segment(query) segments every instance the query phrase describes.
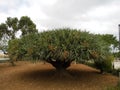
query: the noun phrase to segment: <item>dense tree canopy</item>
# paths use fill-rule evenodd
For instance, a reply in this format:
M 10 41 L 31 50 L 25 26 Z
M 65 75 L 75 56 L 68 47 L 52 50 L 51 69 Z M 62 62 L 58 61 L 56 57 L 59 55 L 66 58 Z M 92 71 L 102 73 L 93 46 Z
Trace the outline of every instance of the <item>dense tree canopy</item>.
M 116 37 L 110 34 L 105 34 L 101 35 L 96 35 L 100 38 L 109 46 L 113 45 L 113 49 L 114 48 L 118 47 L 118 43 L 119 43 L 116 38 Z
M 15 39 L 17 37 L 15 35 L 18 30 L 19 30 L 18 27 L 18 20 L 15 16 L 15 18 L 8 17 L 6 21 L 7 31 L 9 33 L 7 33 L 10 37 L 11 39 Z
M 20 28 L 22 32 L 22 36 L 32 33 L 34 33 L 38 32 L 36 28 L 36 26 L 31 19 L 27 16 L 24 16 L 20 18 L 19 23 L 19 30 Z
M 34 33 L 38 32 L 36 28 L 35 22 L 34 24 L 33 21 L 27 16 L 22 16 L 19 21 L 17 17 L 12 18 L 10 17 L 6 18 L 8 19 L 4 22 L 6 23 L 1 23 L 0 26 L 0 38 L 2 38 L 4 34 L 8 35 L 10 39 L 15 39 L 16 37 L 16 33 L 20 30 L 22 32 L 22 36 L 25 35 L 32 33 Z
M 52 64 L 57 70 L 65 69 L 70 66 L 70 65 L 72 61 L 76 61 L 81 63 L 85 63 L 86 61 L 93 60 L 98 67 L 99 69 L 104 70 L 106 69 L 106 59 L 110 58 L 108 57 L 111 53 L 110 52 L 109 45 L 101 38 L 97 35 L 93 34 L 91 34 L 88 32 L 72 29 L 66 28 L 64 29 L 59 29 L 42 32 L 38 34 L 31 34 L 24 36 L 20 39 L 15 39 L 10 41 L 9 44 L 9 53 L 12 58 L 16 59 L 32 60 L 30 59 L 37 60 L 43 60 L 47 62 Z M 103 65 L 103 61 L 104 62 L 104 66 L 105 68 L 99 66 Z M 108 66 L 110 66 L 109 64 Z

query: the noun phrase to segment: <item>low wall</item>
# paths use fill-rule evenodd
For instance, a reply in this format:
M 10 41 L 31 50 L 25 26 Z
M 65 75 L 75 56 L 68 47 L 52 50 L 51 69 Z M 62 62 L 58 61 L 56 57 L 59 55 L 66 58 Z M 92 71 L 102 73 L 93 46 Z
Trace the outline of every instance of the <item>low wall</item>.
M 8 58 L 0 58 L 0 63 L 5 62 L 11 60 Z

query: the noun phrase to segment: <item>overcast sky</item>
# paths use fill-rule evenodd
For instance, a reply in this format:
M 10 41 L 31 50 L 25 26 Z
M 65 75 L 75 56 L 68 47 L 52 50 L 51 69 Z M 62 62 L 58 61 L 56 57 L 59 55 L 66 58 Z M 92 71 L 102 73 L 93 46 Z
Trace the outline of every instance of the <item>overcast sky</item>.
M 118 36 L 118 25 L 120 22 L 120 0 L 0 0 L 0 23 L 5 21 L 7 17 L 16 17 L 20 18 L 22 16 L 28 16 L 32 19 L 35 24 L 36 22 L 37 28 L 40 30 L 38 31 L 43 30 L 55 28 L 60 28 L 67 27 L 80 29 L 84 30 L 89 31 L 92 33 L 98 33 L 107 34 L 105 33 L 116 35 L 114 36 Z

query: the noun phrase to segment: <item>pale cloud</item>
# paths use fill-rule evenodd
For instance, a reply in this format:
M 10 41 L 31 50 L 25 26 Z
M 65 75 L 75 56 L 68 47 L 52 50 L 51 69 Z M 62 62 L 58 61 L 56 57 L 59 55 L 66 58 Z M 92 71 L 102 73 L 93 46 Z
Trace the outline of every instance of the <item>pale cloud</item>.
M 4 13 L 0 13 L 0 23 L 4 23 L 5 21 L 8 16 Z
M 39 31 L 47 30 L 48 29 L 65 27 L 76 28 L 89 31 L 93 33 L 108 33 L 118 36 L 118 25 L 120 21 L 120 0 L 0 0 L 0 23 L 5 21 L 7 17 L 17 17 L 19 18 L 26 15 L 30 17 L 36 24 Z
M 26 0 L 32 7 L 33 3 L 35 5 L 48 5 L 46 6 L 50 5 L 54 5 L 58 0 L 40 0 L 36 1 L 32 0 Z
M 119 13 L 120 9 L 120 5 L 119 7 L 120 2 L 116 2 L 117 0 L 114 2 L 108 3 L 104 5 L 97 6 L 96 8 L 93 8 L 86 13 L 83 18 L 87 18 L 86 22 L 85 20 L 83 20 L 82 25 L 82 27 L 87 29 L 92 32 L 97 33 L 106 33 L 115 34 L 113 35 L 118 36 L 118 28 L 117 24 L 118 25 L 120 21 L 120 16 L 119 18 L 120 12 Z
M 12 9 L 16 10 L 22 6 L 22 4 L 23 6 L 26 1 L 24 0 L 0 0 L 0 11 L 7 13 L 10 12 L 8 11 Z

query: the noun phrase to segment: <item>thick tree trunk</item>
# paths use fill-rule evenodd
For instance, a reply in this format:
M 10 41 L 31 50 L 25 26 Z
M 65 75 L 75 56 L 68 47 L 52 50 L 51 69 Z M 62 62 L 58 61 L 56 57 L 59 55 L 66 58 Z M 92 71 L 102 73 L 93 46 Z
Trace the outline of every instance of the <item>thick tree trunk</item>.
M 100 72 L 100 74 L 104 74 L 105 73 L 103 69 L 101 69 Z
M 63 61 L 57 60 L 59 61 L 55 60 L 57 61 L 51 61 L 53 60 L 49 61 L 49 63 L 53 65 L 56 69 L 56 71 L 55 76 L 61 78 L 65 77 L 63 78 L 68 77 L 66 78 L 72 77 L 68 71 L 66 69 L 70 66 L 71 62 L 72 61 L 65 61 L 67 62 Z
M 55 60 L 57 61 L 51 61 L 53 60 L 49 61 L 49 63 L 53 65 L 56 69 L 56 70 L 60 71 L 58 70 L 62 71 L 60 70 L 65 70 L 70 66 L 71 62 L 72 61 L 65 61 L 67 62 L 63 61 L 57 60 L 59 61 Z

